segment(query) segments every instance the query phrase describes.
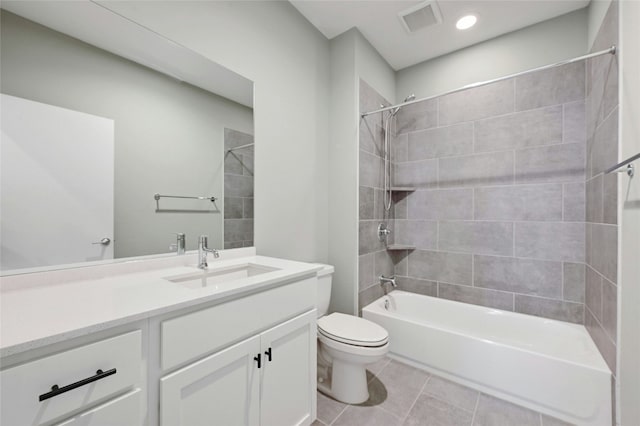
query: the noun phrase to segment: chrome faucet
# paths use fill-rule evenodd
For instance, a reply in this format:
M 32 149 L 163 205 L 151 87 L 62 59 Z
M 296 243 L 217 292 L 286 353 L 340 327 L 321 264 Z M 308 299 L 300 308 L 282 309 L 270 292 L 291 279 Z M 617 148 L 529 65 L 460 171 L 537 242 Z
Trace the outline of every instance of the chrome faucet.
M 199 236 L 198 253 L 198 257 L 199 261 L 198 268 L 202 269 L 206 269 L 208 267 L 207 258 L 207 254 L 212 253 L 215 258 L 219 258 L 219 254 L 218 250 L 208 248 L 208 236 L 204 235 Z
M 380 284 L 383 288 L 385 283 L 389 283 L 391 284 L 393 288 L 397 288 L 397 284 L 395 280 L 395 275 L 390 277 L 386 277 L 383 275 L 379 276 Z
M 184 233 L 175 233 L 176 237 L 176 242 L 175 244 L 171 244 L 169 248 L 170 248 L 171 251 L 176 251 L 177 255 L 184 255 L 186 250 L 186 238 Z

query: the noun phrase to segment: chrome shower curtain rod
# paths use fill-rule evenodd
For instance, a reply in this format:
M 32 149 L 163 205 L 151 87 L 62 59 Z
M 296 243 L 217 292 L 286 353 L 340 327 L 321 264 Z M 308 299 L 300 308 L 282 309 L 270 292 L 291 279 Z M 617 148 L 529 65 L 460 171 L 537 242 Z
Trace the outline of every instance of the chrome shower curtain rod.
M 486 81 L 478 82 L 474 83 L 455 89 L 438 94 L 390 106 L 367 112 L 361 114 L 362 119 L 363 118 L 369 115 L 390 110 L 433 99 L 446 95 L 459 92 L 465 90 L 479 87 L 535 72 L 544 70 L 572 63 L 588 59 L 607 54 L 616 54 L 616 46 L 611 46 L 610 48 L 571 59 L 562 61 L 556 63 L 535 68 Z

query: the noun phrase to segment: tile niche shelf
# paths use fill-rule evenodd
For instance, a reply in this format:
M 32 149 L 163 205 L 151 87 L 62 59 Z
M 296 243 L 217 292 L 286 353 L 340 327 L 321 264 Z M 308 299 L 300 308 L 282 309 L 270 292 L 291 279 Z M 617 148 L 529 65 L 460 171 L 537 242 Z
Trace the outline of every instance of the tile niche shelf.
M 386 247 L 386 250 L 391 251 L 414 250 L 415 250 L 417 246 L 398 244 L 391 244 Z
M 416 188 L 415 187 L 403 186 L 393 186 L 390 188 L 392 192 L 412 192 L 416 191 Z

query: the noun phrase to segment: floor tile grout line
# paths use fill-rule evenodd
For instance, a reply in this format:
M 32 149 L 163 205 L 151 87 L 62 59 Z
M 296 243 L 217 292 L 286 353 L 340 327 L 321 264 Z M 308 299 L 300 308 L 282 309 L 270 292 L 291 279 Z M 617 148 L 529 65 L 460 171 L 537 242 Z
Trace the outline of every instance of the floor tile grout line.
M 350 404 L 346 404 L 345 406 L 335 418 L 336 419 L 332 419 L 334 420 L 330 422 L 328 426 L 330 426 L 334 424 L 344 413 L 349 406 L 351 406 Z
M 429 373 L 429 374 L 417 395 L 404 417 L 400 420 L 402 425 L 406 420 L 417 402 L 420 397 L 420 396 L 424 394 L 424 390 L 429 382 L 433 376 L 433 375 Z
M 474 424 L 478 408 L 480 396 L 481 396 L 481 392 L 478 391 L 478 393 L 475 406 L 474 408 L 472 417 L 470 425 L 471 426 Z

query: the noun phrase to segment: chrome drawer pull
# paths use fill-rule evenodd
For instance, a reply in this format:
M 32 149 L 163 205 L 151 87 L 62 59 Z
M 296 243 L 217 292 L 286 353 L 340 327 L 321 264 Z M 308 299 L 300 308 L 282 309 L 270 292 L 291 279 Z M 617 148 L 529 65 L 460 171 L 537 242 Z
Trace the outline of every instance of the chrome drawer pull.
M 107 371 L 97 370 L 96 375 L 79 381 L 63 387 L 59 387 L 58 385 L 53 385 L 50 392 L 45 393 L 39 396 L 39 401 L 41 402 L 45 400 L 56 396 L 66 392 L 112 375 L 116 374 L 116 369 L 114 368 Z

